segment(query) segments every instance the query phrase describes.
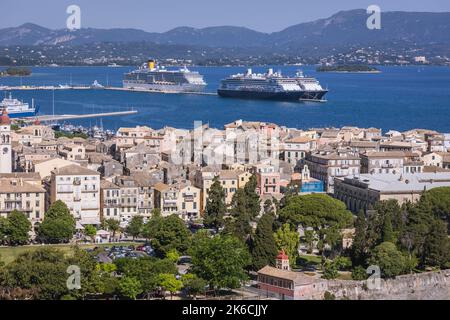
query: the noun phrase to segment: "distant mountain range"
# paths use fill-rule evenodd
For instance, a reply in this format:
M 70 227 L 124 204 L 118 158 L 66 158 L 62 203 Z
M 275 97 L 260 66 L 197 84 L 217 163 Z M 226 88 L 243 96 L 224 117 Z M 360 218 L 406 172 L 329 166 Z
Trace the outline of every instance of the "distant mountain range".
M 259 32 L 243 27 L 223 26 L 198 29 L 189 27 L 179 27 L 163 33 L 155 33 L 134 29 L 100 29 L 88 28 L 72 31 L 65 29 L 53 30 L 29 23 L 16 27 L 0 29 L 0 45 L 5 46 L 19 45 L 23 46 L 66 45 L 72 46 L 106 42 L 120 43 L 137 42 L 149 42 L 162 45 L 187 45 L 191 46 L 240 48 L 261 47 L 283 51 L 293 51 L 306 45 L 322 45 L 331 46 L 357 44 L 374 44 L 392 42 L 412 43 L 424 45 L 429 44 L 450 44 L 450 12 L 440 13 L 410 12 L 388 12 L 382 13 L 382 30 L 369 30 L 366 26 L 367 14 L 365 10 L 340 11 L 328 18 L 295 25 L 278 32 L 270 33 Z

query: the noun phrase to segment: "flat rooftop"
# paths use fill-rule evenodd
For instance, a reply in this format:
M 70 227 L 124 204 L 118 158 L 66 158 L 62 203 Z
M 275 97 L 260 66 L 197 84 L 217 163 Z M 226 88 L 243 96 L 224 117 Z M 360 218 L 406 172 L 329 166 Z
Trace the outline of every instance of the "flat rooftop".
M 426 173 L 404 174 L 394 174 L 390 173 L 376 174 L 361 174 L 353 177 L 353 175 L 341 178 L 336 178 L 347 183 L 365 188 L 379 191 L 383 193 L 390 192 L 409 192 L 416 191 L 420 192 L 426 190 L 438 187 L 450 187 L 450 172 L 424 172 Z

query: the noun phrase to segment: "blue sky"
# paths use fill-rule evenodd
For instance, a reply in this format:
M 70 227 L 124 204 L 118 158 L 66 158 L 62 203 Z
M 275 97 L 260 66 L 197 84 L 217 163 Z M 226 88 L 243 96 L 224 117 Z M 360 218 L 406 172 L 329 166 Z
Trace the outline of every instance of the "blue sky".
M 108 28 L 117 27 L 123 28 L 128 27 L 142 29 L 148 31 L 162 32 L 178 26 L 202 27 L 224 25 L 245 26 L 259 31 L 268 32 L 279 31 L 288 26 L 303 22 L 327 17 L 338 11 L 359 8 L 366 8 L 370 5 L 375 4 L 379 5 L 383 11 L 424 11 L 435 12 L 450 11 L 450 0 L 444 0 L 332 0 L 157 0 L 48 0 L 0 0 L 0 28 L 16 26 L 26 22 L 32 22 L 50 28 L 65 28 L 67 18 L 66 9 L 68 5 L 75 4 L 80 6 L 82 14 L 82 27 Z

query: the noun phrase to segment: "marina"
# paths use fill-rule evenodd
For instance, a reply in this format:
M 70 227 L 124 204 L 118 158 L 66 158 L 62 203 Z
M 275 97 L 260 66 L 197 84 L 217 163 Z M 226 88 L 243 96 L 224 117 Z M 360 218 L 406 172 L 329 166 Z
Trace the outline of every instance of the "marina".
M 382 73 L 374 74 L 354 74 L 320 73 L 316 71 L 316 66 L 303 65 L 301 68 L 307 76 L 318 79 L 324 88 L 331 88 L 330 92 L 325 95 L 326 103 L 304 101 L 284 101 L 218 98 L 216 92 L 222 80 L 234 74 L 243 73 L 243 67 L 211 67 L 191 66 L 190 69 L 197 71 L 206 79 L 207 85 L 203 92 L 174 94 L 126 89 L 122 88 L 124 75 L 134 67 L 33 67 L 33 76 L 21 79 L 17 77 L 0 79 L 0 90 L 2 99 L 12 91 L 13 97 L 32 105 L 32 99 L 39 108 L 38 115 L 65 114 L 85 114 L 121 111 L 133 109 L 138 111 L 138 115 L 107 117 L 103 119 L 104 127 L 112 130 L 120 127 L 144 124 L 153 128 L 161 128 L 166 125 L 175 127 L 190 128 L 197 119 L 217 128 L 236 119 L 255 119 L 298 127 L 340 126 L 350 123 L 361 126 L 387 129 L 394 128 L 405 130 L 417 127 L 429 127 L 446 132 L 450 132 L 448 103 L 450 99 L 450 73 L 447 67 L 379 67 Z M 265 73 L 269 67 L 276 71 L 281 70 L 283 75 L 294 76 L 300 66 L 274 66 L 252 66 L 253 73 Z M 88 127 L 95 123 L 95 119 L 75 119 L 71 123 Z M 104 88 L 93 89 L 89 87 L 96 79 Z M 55 111 L 53 114 L 53 92 L 55 103 Z
M 130 111 L 107 112 L 103 113 L 81 114 L 77 114 L 49 115 L 43 115 L 32 117 L 19 118 L 21 122 L 28 123 L 32 123 L 36 121 L 43 122 L 51 122 L 60 121 L 73 120 L 93 118 L 114 117 L 132 115 L 139 113 L 135 110 L 128 110 Z
M 155 90 L 139 88 L 110 87 L 110 86 L 95 87 L 89 86 L 0 86 L 0 90 L 7 91 L 51 91 L 55 90 L 59 91 L 72 90 L 110 90 L 115 91 L 138 92 L 168 94 L 188 94 L 216 96 L 218 94 L 214 92 L 188 91 L 179 91 L 179 92 L 167 90 Z

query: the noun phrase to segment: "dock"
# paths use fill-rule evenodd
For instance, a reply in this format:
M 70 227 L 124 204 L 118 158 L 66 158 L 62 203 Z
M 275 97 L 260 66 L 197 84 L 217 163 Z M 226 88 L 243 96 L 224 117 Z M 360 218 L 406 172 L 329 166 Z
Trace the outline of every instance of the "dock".
M 74 114 L 56 115 L 44 115 L 33 117 L 21 118 L 13 119 L 11 120 L 21 121 L 27 123 L 31 123 L 37 120 L 41 122 L 51 122 L 67 120 L 72 120 L 92 118 L 99 118 L 117 116 L 133 115 L 139 113 L 135 110 L 130 110 L 128 111 L 111 112 L 103 113 L 84 114 L 80 114 L 72 115 Z
M 218 94 L 214 92 L 190 92 L 186 91 L 182 92 L 168 91 L 162 91 L 150 90 L 134 88 L 112 87 L 108 86 L 104 87 L 78 86 L 0 86 L 0 90 L 7 91 L 51 91 L 55 90 L 59 91 L 64 90 L 106 90 L 117 91 L 136 92 L 145 93 L 168 94 L 175 94 L 198 95 L 202 95 L 215 96 Z

